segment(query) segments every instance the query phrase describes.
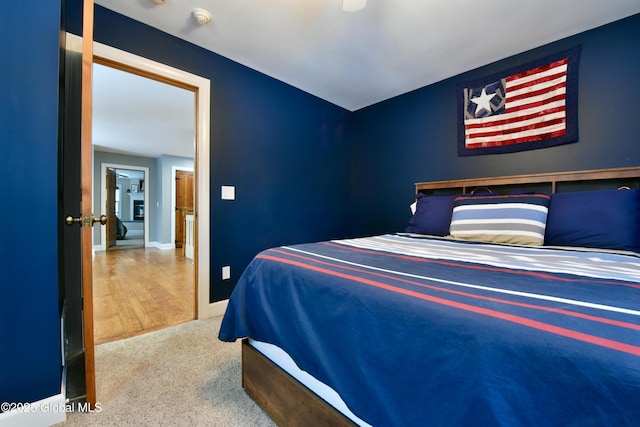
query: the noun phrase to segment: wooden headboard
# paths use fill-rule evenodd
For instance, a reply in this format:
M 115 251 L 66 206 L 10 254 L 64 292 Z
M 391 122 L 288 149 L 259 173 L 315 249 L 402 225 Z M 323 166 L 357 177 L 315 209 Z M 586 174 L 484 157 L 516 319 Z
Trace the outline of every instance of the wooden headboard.
M 499 194 L 505 194 L 515 191 L 533 191 L 550 193 L 602 189 L 614 189 L 624 186 L 631 188 L 640 189 L 640 166 L 636 167 L 631 167 L 565 172 L 532 174 L 507 176 L 424 182 L 416 183 L 416 194 L 421 192 L 425 194 L 458 194 L 470 193 L 477 189 L 486 189 Z

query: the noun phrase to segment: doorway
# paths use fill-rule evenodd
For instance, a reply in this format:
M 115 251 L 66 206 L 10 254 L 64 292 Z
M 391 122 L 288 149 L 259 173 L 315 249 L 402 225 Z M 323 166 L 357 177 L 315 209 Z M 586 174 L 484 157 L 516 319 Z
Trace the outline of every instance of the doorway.
M 107 163 L 97 160 L 96 169 L 100 171 L 98 188 L 102 189 L 99 198 L 94 202 L 95 210 L 108 216 L 107 226 L 95 231 L 95 237 L 94 250 L 99 251 L 137 247 L 149 247 L 149 216 L 144 214 L 150 210 L 149 195 L 149 168 L 116 163 Z M 110 184 L 110 172 L 114 175 L 111 179 L 114 183 Z
M 173 256 L 184 256 L 181 247 L 177 250 L 167 236 L 173 211 L 163 195 L 173 184 L 166 171 L 168 165 L 186 163 L 194 165 L 196 135 L 196 94 L 194 90 L 159 80 L 156 75 L 119 65 L 117 69 L 96 59 L 93 68 L 93 140 L 95 169 L 102 170 L 101 178 L 104 182 L 100 196 L 95 197 L 94 206 L 107 214 L 111 220 L 102 231 L 101 245 L 106 251 L 94 255 L 94 331 L 97 344 L 123 339 L 172 326 L 196 318 L 195 279 L 193 268 L 184 268 Z M 184 198 L 192 203 L 189 211 L 193 211 L 195 185 L 184 190 L 191 193 Z M 149 209 L 149 199 L 156 201 L 154 209 Z M 112 159 L 122 164 L 105 163 L 104 159 Z M 144 241 L 149 242 L 150 233 L 154 244 L 139 244 Z M 184 302 L 184 295 L 190 296 L 191 304 Z M 168 258 L 159 251 L 172 253 Z M 149 224 L 153 224 L 152 233 L 148 232 Z
M 113 185 L 107 185 L 107 208 L 111 213 L 108 217 L 115 217 L 115 230 L 110 229 L 111 222 L 107 224 L 106 231 L 108 236 L 107 243 L 107 250 L 114 248 L 119 249 L 123 248 L 127 249 L 145 247 L 145 231 L 148 216 L 145 216 L 147 201 L 145 189 L 146 173 L 138 170 L 121 168 L 115 169 L 108 168 L 107 177 L 115 173 L 115 179 L 109 179 L 114 181 Z M 113 197 L 113 203 L 108 202 Z M 115 237 L 115 242 L 111 237 Z
M 163 81 L 187 88 L 195 92 L 197 122 L 195 144 L 195 156 L 194 163 L 196 187 L 195 192 L 195 207 L 196 223 L 195 232 L 198 244 L 194 258 L 194 272 L 196 284 L 197 318 L 201 319 L 223 314 L 226 307 L 226 301 L 210 303 L 210 158 L 210 81 L 202 77 L 132 54 L 94 41 L 94 59 L 100 63 L 121 69 L 129 69 L 150 74 Z
M 81 94 L 68 117 L 81 117 L 77 122 L 78 146 L 75 150 L 63 150 L 78 156 L 68 160 L 70 167 L 65 169 L 76 171 L 83 180 L 69 190 L 67 194 L 78 194 L 78 206 L 70 210 L 74 212 L 82 212 L 82 219 L 91 222 L 97 219 L 93 214 L 92 198 L 102 190 L 95 188 L 97 170 L 93 168 L 91 140 L 91 79 L 92 57 L 116 66 L 129 67 L 159 76 L 166 81 L 179 82 L 195 91 L 197 124 L 195 147 L 196 156 L 194 164 L 198 183 L 196 189 L 196 233 L 199 244 L 195 256 L 194 273 L 196 285 L 194 301 L 196 308 L 197 318 L 202 319 L 223 314 L 227 301 L 210 303 L 210 182 L 210 84 L 209 80 L 94 41 L 91 36 L 93 19 L 91 1 L 87 1 L 83 10 L 84 25 L 83 30 L 84 38 L 66 32 L 66 56 L 84 60 L 72 62 L 78 68 L 70 67 L 68 75 L 73 71 L 83 76 L 81 85 L 71 87 Z M 94 314 L 92 302 L 93 287 L 92 282 L 93 258 L 92 244 L 96 237 L 89 227 L 82 227 L 82 245 L 67 245 L 79 248 L 77 256 L 64 258 L 76 261 L 77 277 L 72 281 L 82 287 L 73 295 L 90 297 L 81 310 L 80 341 L 85 353 L 85 375 L 78 379 L 86 388 L 86 401 L 92 405 L 96 402 L 95 390 L 93 320 Z M 82 188 L 81 195 L 77 190 L 78 186 Z M 74 84 L 81 79 L 75 78 Z

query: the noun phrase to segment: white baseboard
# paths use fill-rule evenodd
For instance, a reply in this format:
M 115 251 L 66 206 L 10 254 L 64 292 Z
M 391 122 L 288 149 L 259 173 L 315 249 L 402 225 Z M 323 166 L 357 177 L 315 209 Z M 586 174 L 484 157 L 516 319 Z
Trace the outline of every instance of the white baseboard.
M 175 249 L 175 244 L 169 243 L 162 243 L 154 241 L 152 242 L 148 242 L 147 246 L 145 247 L 150 247 L 157 248 L 161 250 L 170 250 Z M 107 246 L 103 245 L 94 245 L 93 247 L 93 251 L 95 252 L 100 251 L 105 251 Z
M 198 315 L 198 319 L 204 319 L 221 316 L 225 313 L 229 300 L 218 301 L 210 304 L 205 307 L 204 310 L 200 309 Z
M 170 250 L 175 249 L 175 244 L 169 243 L 162 243 L 154 241 L 155 242 L 148 242 L 148 246 L 146 247 L 153 247 L 157 248 L 161 250 Z
M 22 405 L 20 410 L 0 413 L 0 427 L 18 427 L 49 426 L 66 421 L 66 400 L 64 394 L 58 394 L 35 402 Z

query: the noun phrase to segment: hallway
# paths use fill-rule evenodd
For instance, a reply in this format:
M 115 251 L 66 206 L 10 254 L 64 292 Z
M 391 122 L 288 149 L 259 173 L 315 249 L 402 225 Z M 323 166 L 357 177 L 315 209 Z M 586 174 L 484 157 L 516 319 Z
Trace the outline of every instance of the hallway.
M 192 261 L 182 256 L 182 250 L 161 250 L 153 248 L 138 248 L 95 252 L 94 257 L 94 295 L 93 300 L 95 345 L 118 340 L 161 329 L 195 319 L 195 302 L 194 265 Z

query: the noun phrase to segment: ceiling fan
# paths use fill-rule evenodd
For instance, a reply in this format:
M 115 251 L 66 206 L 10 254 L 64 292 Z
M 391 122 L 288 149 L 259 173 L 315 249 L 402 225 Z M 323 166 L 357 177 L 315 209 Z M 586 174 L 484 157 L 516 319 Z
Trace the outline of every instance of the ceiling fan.
M 343 11 L 352 12 L 354 12 L 364 8 L 366 5 L 366 0 L 343 0 Z

